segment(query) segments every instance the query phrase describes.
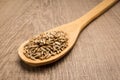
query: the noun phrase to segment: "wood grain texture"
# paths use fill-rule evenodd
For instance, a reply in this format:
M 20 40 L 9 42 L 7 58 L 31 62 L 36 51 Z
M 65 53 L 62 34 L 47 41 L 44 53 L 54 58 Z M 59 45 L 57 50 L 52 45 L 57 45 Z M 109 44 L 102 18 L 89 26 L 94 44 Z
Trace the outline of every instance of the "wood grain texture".
M 74 47 L 70 52 L 68 52 L 70 53 L 60 60 L 52 64 L 40 67 L 31 67 L 23 63 L 19 58 L 17 52 L 17 50 L 21 43 L 34 35 L 47 30 L 63 24 L 66 23 L 70 22 L 78 18 L 87 12 L 91 9 L 96 5 L 102 1 L 100 0 L 0 0 L 0 80 L 120 80 L 120 44 L 120 11 L 119 6 L 120 8 L 120 2 L 118 3 L 112 8 L 85 28 L 80 35 L 77 42 Z

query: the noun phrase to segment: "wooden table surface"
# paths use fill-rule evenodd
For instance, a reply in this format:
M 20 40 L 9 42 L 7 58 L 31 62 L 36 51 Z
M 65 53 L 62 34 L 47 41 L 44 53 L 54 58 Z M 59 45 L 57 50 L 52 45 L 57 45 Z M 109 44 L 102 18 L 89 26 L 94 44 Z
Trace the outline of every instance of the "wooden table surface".
M 34 35 L 47 30 L 58 26 L 75 20 L 83 15 L 103 0 L 0 0 L 0 80 L 120 80 L 120 2 L 119 2 L 104 14 L 98 18 L 84 29 L 81 33 L 74 47 L 65 57 L 58 61 L 52 64 L 40 67 L 31 67 L 22 62 L 19 57 L 18 54 L 17 50 L 21 43 L 30 38 Z

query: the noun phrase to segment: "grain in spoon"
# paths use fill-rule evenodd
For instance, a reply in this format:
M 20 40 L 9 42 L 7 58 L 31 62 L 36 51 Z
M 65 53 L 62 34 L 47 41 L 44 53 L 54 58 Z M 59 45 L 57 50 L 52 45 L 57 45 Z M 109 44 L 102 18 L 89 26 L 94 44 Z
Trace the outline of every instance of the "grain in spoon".
M 39 66 L 49 64 L 54 62 L 58 60 L 63 57 L 63 56 L 67 54 L 67 53 L 74 45 L 80 32 L 92 21 L 103 13 L 118 1 L 119 0 L 104 0 L 94 8 L 87 13 L 85 15 L 78 19 L 70 23 L 62 25 L 62 26 L 57 27 L 53 29 L 51 29 L 43 33 L 47 33 L 57 31 L 62 31 L 66 33 L 68 38 L 68 45 L 63 51 L 58 54 L 47 59 L 41 60 L 38 59 L 34 60 L 31 59 L 27 57 L 23 54 L 24 50 L 24 47 L 27 43 L 28 45 L 29 40 L 26 41 L 22 44 L 21 45 L 18 50 L 18 53 L 21 59 L 26 63 L 33 66 Z M 37 34 L 36 36 L 38 36 Z

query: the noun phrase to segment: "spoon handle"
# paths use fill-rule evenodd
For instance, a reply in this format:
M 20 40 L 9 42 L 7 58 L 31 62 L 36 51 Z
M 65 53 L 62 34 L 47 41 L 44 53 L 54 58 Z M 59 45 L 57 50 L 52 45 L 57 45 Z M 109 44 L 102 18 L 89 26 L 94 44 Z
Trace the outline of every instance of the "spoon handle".
M 73 22 L 76 24 L 77 24 L 80 30 L 80 32 L 83 28 L 87 27 L 85 26 L 87 25 L 92 21 L 103 13 L 116 3 L 118 0 L 103 0 L 103 1 L 91 10 L 80 18 Z

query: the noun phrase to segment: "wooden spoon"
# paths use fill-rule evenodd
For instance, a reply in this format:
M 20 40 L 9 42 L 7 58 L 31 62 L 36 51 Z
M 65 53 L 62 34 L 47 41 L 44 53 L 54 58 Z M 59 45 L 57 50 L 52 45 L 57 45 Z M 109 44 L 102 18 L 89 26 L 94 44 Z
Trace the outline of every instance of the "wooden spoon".
M 32 60 L 26 57 L 23 53 L 23 49 L 24 45 L 30 40 L 28 40 L 21 45 L 18 50 L 18 53 L 21 59 L 26 63 L 33 66 L 38 66 L 48 64 L 56 61 L 61 58 L 66 54 L 67 54 L 68 51 L 72 48 L 76 41 L 79 34 L 83 29 L 84 28 L 92 21 L 99 16 L 104 12 L 118 1 L 119 0 L 103 0 L 103 1 L 90 11 L 86 14 L 80 18 L 70 23 L 66 24 L 63 25 L 47 31 L 47 32 L 52 31 L 65 31 L 63 32 L 67 33 L 69 41 L 68 39 L 68 47 L 60 53 L 47 59 L 41 60 Z

